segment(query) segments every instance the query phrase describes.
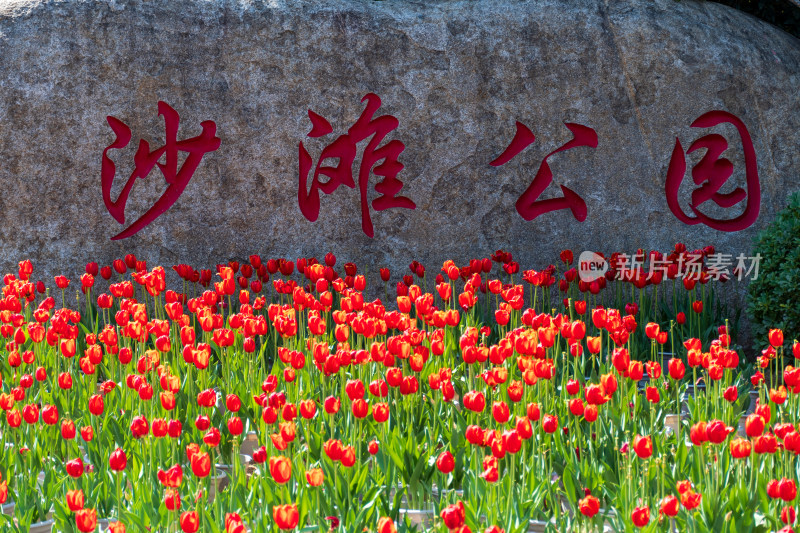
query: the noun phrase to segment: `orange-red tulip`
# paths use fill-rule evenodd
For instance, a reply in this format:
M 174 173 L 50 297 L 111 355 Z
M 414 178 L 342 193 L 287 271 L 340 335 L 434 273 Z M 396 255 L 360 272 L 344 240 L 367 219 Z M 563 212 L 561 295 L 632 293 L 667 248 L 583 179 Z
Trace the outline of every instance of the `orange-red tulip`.
M 291 478 L 292 468 L 291 461 L 287 458 L 283 456 L 274 456 L 269 459 L 269 469 L 272 476 L 275 481 L 280 484 L 286 483 Z
M 278 527 L 284 530 L 291 530 L 298 526 L 299 518 L 299 512 L 297 506 L 294 504 L 287 504 L 283 505 L 277 505 L 273 507 L 273 517 Z

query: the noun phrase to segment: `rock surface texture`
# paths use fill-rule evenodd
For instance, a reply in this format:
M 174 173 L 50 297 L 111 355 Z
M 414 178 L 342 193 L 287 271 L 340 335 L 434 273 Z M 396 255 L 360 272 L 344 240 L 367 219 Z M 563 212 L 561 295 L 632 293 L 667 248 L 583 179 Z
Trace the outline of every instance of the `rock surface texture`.
M 696 248 L 710 243 L 727 254 L 749 253 L 753 236 L 771 220 L 798 184 L 800 157 L 800 40 L 748 15 L 711 2 L 661 0 L 609 1 L 545 1 L 187 0 L 0 0 L 0 265 L 5 273 L 24 257 L 34 260 L 35 276 L 51 282 L 53 274 L 72 274 L 90 259 L 105 265 L 131 251 L 153 264 L 189 263 L 198 268 L 260 252 L 265 257 L 321 256 L 331 250 L 343 261 L 357 261 L 374 273 L 384 265 L 403 275 L 414 258 L 435 273 L 447 257 L 462 263 L 500 248 L 511 250 L 524 268 L 544 268 L 562 249 L 634 252 L 639 247 L 668 251 L 677 240 Z M 742 143 L 734 127 L 690 128 L 696 118 L 714 109 L 739 116 L 753 138 L 761 184 L 761 213 L 755 225 L 733 234 L 679 221 L 668 208 L 663 186 L 677 136 L 685 148 L 710 131 L 726 136 L 735 173 L 722 191 L 745 185 Z M 358 180 L 363 141 L 353 166 L 356 185 L 322 195 L 318 221 L 309 223 L 298 208 L 299 144 L 302 140 L 315 165 L 324 146 L 353 126 L 364 109 L 363 96 L 373 92 L 383 100 L 378 114 L 395 115 L 400 125 L 384 139 L 404 142 L 401 194 L 416 202 L 416 209 L 370 210 L 375 238 L 364 235 Z M 101 157 L 115 137 L 105 118 L 111 114 L 130 126 L 132 139 L 127 149 L 108 152 L 117 165 L 114 199 L 133 170 L 133 156 L 140 138 L 159 148 L 165 143 L 164 120 L 158 116 L 158 101 L 168 102 L 181 116 L 178 141 L 201 134 L 201 121 L 214 120 L 221 147 L 205 155 L 182 195 L 170 209 L 133 237 L 113 242 L 111 238 L 152 206 L 167 186 L 157 169 L 133 186 L 123 227 L 107 212 L 101 193 Z M 540 198 L 559 197 L 562 184 L 586 200 L 587 218 L 579 223 L 569 210 L 552 211 L 527 222 L 517 212 L 514 204 L 530 184 L 544 157 L 572 138 L 564 122 L 591 126 L 598 135 L 598 148 L 576 147 L 548 159 L 555 178 Z M 528 126 L 537 140 L 509 162 L 497 168 L 489 165 L 512 141 L 517 120 Z M 329 120 L 334 132 L 321 138 L 310 138 L 309 108 Z M 708 209 L 709 202 L 701 208 L 720 218 L 735 218 L 743 203 L 729 209 Z M 687 210 L 692 182 L 688 171 L 680 199 Z M 367 199 L 374 200 L 380 176 L 370 175 Z M 701 150 L 687 156 L 689 169 L 700 160 Z

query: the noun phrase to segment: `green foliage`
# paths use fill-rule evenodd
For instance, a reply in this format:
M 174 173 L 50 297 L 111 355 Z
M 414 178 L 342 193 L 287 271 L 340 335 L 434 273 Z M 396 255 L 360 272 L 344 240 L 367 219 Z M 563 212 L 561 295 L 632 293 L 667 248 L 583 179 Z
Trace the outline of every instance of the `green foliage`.
M 758 278 L 752 281 L 748 293 L 748 310 L 751 320 L 756 346 L 763 347 L 767 344 L 767 337 L 770 327 L 783 329 L 786 340 L 790 341 L 795 337 L 800 336 L 800 190 L 791 196 L 787 208 L 780 212 L 773 223 L 760 233 L 755 240 L 753 254 L 761 254 L 761 259 Z

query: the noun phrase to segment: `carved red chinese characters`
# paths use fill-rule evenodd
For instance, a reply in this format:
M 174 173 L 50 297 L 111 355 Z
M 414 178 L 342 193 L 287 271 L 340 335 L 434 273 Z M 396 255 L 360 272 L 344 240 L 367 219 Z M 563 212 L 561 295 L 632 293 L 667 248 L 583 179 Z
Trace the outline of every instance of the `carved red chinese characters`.
M 201 121 L 202 133 L 194 138 L 178 141 L 177 136 L 180 118 L 177 112 L 165 102 L 158 101 L 159 116 L 163 116 L 165 123 L 165 145 L 152 151 L 148 142 L 142 139 L 134 156 L 134 169 L 116 200 L 112 202 L 111 193 L 116 174 L 116 164 L 107 156 L 110 150 L 126 148 L 131 140 L 131 130 L 126 124 L 114 117 L 108 115 L 107 120 L 116 137 L 113 143 L 103 150 L 101 173 L 101 185 L 104 203 L 110 214 L 121 224 L 125 224 L 125 210 L 128 198 L 136 179 L 145 179 L 157 164 L 168 186 L 156 202 L 140 217 L 111 240 L 124 239 L 135 234 L 169 209 L 178 199 L 188 184 L 205 154 L 217 150 L 220 145 L 220 140 L 216 135 L 216 124 L 212 121 Z M 188 155 L 182 165 L 178 168 L 178 152 L 183 152 Z M 163 155 L 165 163 L 158 163 Z
M 703 114 L 690 125 L 694 128 L 708 128 L 725 123 L 732 124 L 737 130 L 741 139 L 744 156 L 747 191 L 740 187 L 726 193 L 718 192 L 733 174 L 734 167 L 730 160 L 719 157 L 729 147 L 726 139 L 718 134 L 708 134 L 693 142 L 686 153 L 701 149 L 707 150 L 702 158 L 692 169 L 692 179 L 698 187 L 692 191 L 690 207 L 695 216 L 685 213 L 678 202 L 678 193 L 686 172 L 686 158 L 680 140 L 676 138 L 676 143 L 671 156 L 666 178 L 665 189 L 668 206 L 675 216 L 684 223 L 691 225 L 702 223 L 712 228 L 722 231 L 735 231 L 742 230 L 752 225 L 757 219 L 760 209 L 760 188 L 755 151 L 748 130 L 741 120 L 729 112 L 716 110 Z M 730 208 L 744 201 L 745 205 L 741 214 L 734 218 L 726 219 L 717 219 L 701 212 L 698 208 L 709 199 L 722 208 Z
M 340 185 L 355 188 L 352 169 L 358 143 L 372 137 L 364 150 L 361 160 L 358 177 L 362 217 L 362 229 L 367 236 L 374 237 L 374 232 L 367 197 L 370 172 L 383 178 L 374 187 L 379 196 L 370 203 L 374 209 L 378 211 L 396 207 L 410 209 L 416 209 L 415 203 L 407 197 L 397 196 L 404 184 L 396 177 L 404 167 L 397 159 L 406 146 L 401 141 L 392 140 L 379 147 L 386 136 L 398 127 L 399 121 L 390 115 L 373 116 L 381 105 L 380 97 L 370 92 L 361 100 L 367 102 L 365 110 L 347 133 L 339 136 L 323 149 L 315 167 L 310 187 L 308 187 L 308 175 L 314 162 L 301 141 L 299 145 L 299 180 L 298 201 L 301 212 L 311 223 L 318 219 L 320 207 L 320 191 L 331 195 Z M 323 117 L 309 110 L 309 117 L 312 123 L 312 129 L 306 136 L 313 138 L 324 136 L 334 131 L 329 122 Z M 336 166 L 322 166 L 326 159 L 338 159 Z
M 547 159 L 559 152 L 578 147 L 586 146 L 596 148 L 598 144 L 598 138 L 594 129 L 583 125 L 572 123 L 565 123 L 566 127 L 572 132 L 573 138 L 568 142 L 545 156 L 532 182 L 515 203 L 518 212 L 524 219 L 529 221 L 545 213 L 557 210 L 569 208 L 578 221 L 583 222 L 587 215 L 587 208 L 583 199 L 576 193 L 565 186 L 561 185 L 563 196 L 539 201 L 539 197 L 553 181 L 553 175 Z M 535 141 L 535 137 L 531 130 L 521 122 L 517 121 L 515 135 L 508 147 L 489 165 L 496 166 L 501 166 L 508 162 Z

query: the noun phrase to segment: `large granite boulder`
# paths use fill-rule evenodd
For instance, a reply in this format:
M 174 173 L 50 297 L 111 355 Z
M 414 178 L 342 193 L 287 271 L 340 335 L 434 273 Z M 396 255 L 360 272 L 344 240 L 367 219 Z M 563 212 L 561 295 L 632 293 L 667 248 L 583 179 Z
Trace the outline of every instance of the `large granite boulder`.
M 524 267 L 544 267 L 563 248 L 632 252 L 639 247 L 667 250 L 678 240 L 695 247 L 710 244 L 729 254 L 750 253 L 752 236 L 769 222 L 796 185 L 800 161 L 800 40 L 750 16 L 711 2 L 662 0 L 604 1 L 548 1 L 189 0 L 0 0 L 0 265 L 5 273 L 24 257 L 33 259 L 39 276 L 76 272 L 88 260 L 107 264 L 129 252 L 165 266 L 183 262 L 199 267 L 259 253 L 266 257 L 322 256 L 327 250 L 375 270 L 383 265 L 403 270 L 413 258 L 436 270 L 447 257 L 462 262 L 500 248 L 511 250 Z M 746 187 L 745 156 L 737 129 L 725 124 L 706 129 L 689 127 L 696 118 L 715 109 L 739 117 L 751 136 L 760 180 L 760 216 L 745 231 L 729 232 L 682 222 L 670 211 L 665 193 L 666 172 L 678 137 L 685 151 L 701 135 L 718 132 L 727 139 L 734 175 L 720 192 Z M 300 141 L 315 165 L 323 148 L 354 125 L 364 110 L 363 96 L 376 93 L 383 103 L 376 115 L 394 115 L 400 124 L 383 139 L 404 142 L 401 196 L 411 199 L 417 208 L 369 209 L 375 237 L 363 233 L 358 168 L 366 141 L 359 143 L 354 168 L 356 188 L 342 187 L 321 199 L 318 219 L 313 224 L 303 216 L 298 203 Z M 179 141 L 200 135 L 202 121 L 215 121 L 220 148 L 204 155 L 187 186 L 172 207 L 131 238 L 110 240 L 157 202 L 167 185 L 157 168 L 133 186 L 123 226 L 105 208 L 101 188 L 103 150 L 116 139 L 106 117 L 112 115 L 130 127 L 132 139 L 126 149 L 108 151 L 117 168 L 113 199 L 131 174 L 138 139 L 146 139 L 153 150 L 165 143 L 165 125 L 157 110 L 161 100 L 180 113 Z M 547 156 L 572 138 L 565 122 L 592 127 L 598 145 L 571 148 L 548 158 L 554 179 L 539 199 L 560 197 L 563 184 L 585 201 L 587 213 L 583 223 L 568 209 L 547 212 L 527 222 L 514 207 Z M 526 125 L 537 139 L 505 165 L 490 165 L 513 140 L 516 120 Z M 319 138 L 310 138 L 309 109 L 328 120 L 334 132 Z M 687 155 L 687 174 L 679 198 L 686 213 L 691 191 L 690 171 L 705 150 Z M 729 209 L 700 207 L 715 218 L 734 218 L 751 197 Z M 366 198 L 373 200 L 381 177 L 371 174 Z

